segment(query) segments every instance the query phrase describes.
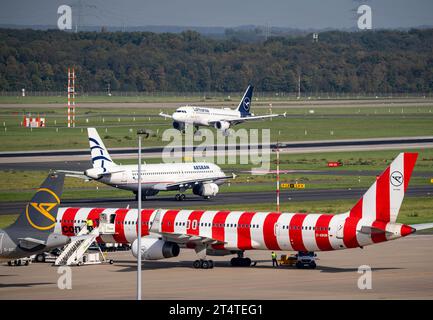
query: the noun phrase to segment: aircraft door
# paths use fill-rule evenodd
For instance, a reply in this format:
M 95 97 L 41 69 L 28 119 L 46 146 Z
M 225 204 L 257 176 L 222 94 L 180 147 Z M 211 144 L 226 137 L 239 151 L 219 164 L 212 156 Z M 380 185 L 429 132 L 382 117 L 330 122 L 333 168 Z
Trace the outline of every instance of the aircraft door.
M 121 180 L 122 183 L 126 183 L 127 181 L 127 174 L 125 171 L 123 173 L 122 171 Z
M 4 233 L 0 233 L 0 254 L 2 254 L 3 246 L 3 241 Z
M 344 221 L 342 222 L 340 222 L 337 227 L 336 238 L 339 239 L 343 239 L 344 237 Z

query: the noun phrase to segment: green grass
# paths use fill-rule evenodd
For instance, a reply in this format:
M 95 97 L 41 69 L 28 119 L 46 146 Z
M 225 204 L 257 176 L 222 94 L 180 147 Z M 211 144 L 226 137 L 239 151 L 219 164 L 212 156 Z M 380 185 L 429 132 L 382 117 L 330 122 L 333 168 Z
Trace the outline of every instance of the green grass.
M 121 103 L 118 108 L 90 108 L 83 106 L 77 107 L 76 128 L 66 128 L 66 108 L 52 107 L 46 109 L 36 108 L 25 104 L 10 108 L 0 109 L 0 151 L 57 149 L 88 148 L 86 127 L 95 126 L 102 137 L 109 136 L 104 140 L 108 148 L 119 147 L 136 147 L 136 140 L 135 133 L 137 128 L 148 128 L 155 134 L 144 142 L 145 146 L 164 145 L 168 143 L 161 140 L 162 134 L 165 129 L 171 128 L 172 122 L 158 116 L 160 109 L 154 108 L 129 108 Z M 431 129 L 433 121 L 433 106 L 413 107 L 405 107 L 403 114 L 399 108 L 376 107 L 353 107 L 347 108 L 325 107 L 317 108 L 315 114 L 309 114 L 308 109 L 314 107 L 278 109 L 277 113 L 288 112 L 288 117 L 275 119 L 271 121 L 258 121 L 237 125 L 235 129 L 270 129 L 271 141 L 295 141 L 314 140 L 413 136 L 432 135 Z M 45 115 L 47 127 L 30 130 L 20 126 L 24 114 L 30 112 L 34 115 Z M 269 112 L 266 108 L 257 108 L 257 114 L 265 114 Z M 175 109 L 166 109 L 165 112 L 170 113 Z M 231 142 L 228 137 L 225 142 Z M 200 144 L 201 140 L 195 143 Z

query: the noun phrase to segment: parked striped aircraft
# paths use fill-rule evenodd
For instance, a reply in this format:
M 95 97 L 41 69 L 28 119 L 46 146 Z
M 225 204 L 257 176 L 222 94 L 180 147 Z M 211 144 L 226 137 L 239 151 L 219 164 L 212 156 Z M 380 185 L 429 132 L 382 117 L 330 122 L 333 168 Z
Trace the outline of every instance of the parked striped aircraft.
M 193 265 L 198 268 L 206 268 L 213 267 L 213 262 L 206 256 L 238 254 L 238 257 L 231 260 L 232 265 L 250 265 L 252 260 L 244 257 L 244 252 L 250 250 L 274 250 L 297 251 L 311 257 L 315 251 L 325 251 L 358 248 L 403 237 L 422 229 L 433 228 L 433 223 L 409 226 L 396 222 L 398 215 L 417 157 L 418 153 L 400 153 L 349 212 L 338 214 L 318 214 L 240 211 L 143 209 L 142 214 L 142 258 L 149 260 L 155 260 L 177 256 L 182 248 L 194 248 L 199 258 Z M 115 231 L 114 235 L 101 235 L 97 241 L 108 243 L 132 243 L 132 254 L 137 257 L 137 210 L 121 208 L 116 209 L 96 208 L 60 208 L 54 231 L 70 237 L 77 234 L 87 219 L 92 219 L 97 226 L 102 213 L 114 223 Z M 310 260 L 310 267 L 315 267 L 315 262 Z

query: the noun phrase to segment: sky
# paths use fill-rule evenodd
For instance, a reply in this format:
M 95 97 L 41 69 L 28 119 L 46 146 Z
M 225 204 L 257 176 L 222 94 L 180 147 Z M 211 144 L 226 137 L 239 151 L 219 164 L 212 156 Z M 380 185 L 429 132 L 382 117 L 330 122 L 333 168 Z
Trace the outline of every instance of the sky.
M 120 0 L 0 0 L 0 24 L 33 25 L 56 25 L 58 17 L 57 8 L 63 4 L 70 5 L 72 9 L 73 20 L 77 21 L 79 5 L 81 1 L 81 24 L 91 26 L 138 26 L 159 25 L 182 26 L 207 26 L 230 27 L 249 25 L 285 27 L 304 29 L 322 29 L 326 28 L 339 29 L 354 28 L 357 24 L 357 18 L 356 9 L 363 4 L 369 5 L 372 10 L 372 20 L 373 28 L 405 28 L 428 25 L 433 26 L 433 0 L 275 0 Z

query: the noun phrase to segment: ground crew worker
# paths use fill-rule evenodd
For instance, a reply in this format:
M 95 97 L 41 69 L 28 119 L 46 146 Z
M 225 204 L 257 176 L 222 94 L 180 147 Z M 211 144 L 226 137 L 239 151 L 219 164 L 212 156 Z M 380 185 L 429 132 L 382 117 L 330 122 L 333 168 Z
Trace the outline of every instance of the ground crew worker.
M 277 256 L 277 255 L 273 250 L 271 254 L 272 260 L 272 264 L 274 268 L 274 266 L 278 267 Z
M 93 230 L 93 221 L 92 219 L 87 219 L 86 221 L 86 225 L 89 233 L 90 232 Z

